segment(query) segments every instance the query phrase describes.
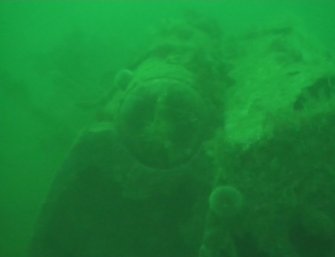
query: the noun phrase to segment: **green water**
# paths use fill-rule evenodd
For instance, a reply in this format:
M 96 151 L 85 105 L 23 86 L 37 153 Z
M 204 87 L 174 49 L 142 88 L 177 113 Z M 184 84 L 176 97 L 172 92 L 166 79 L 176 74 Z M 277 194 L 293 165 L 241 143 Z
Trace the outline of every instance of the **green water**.
M 335 204 L 332 194 L 335 183 L 333 119 L 335 83 L 334 49 L 335 33 L 334 3 L 330 1 L 260 1 L 255 0 L 167 1 L 102 1 L 40 1 L 2 0 L 0 4 L 0 257 L 27 257 L 33 238 L 50 237 L 52 242 L 41 246 L 33 256 L 60 257 L 108 256 L 108 250 L 118 257 L 180 256 L 190 254 L 195 257 L 203 246 L 214 251 L 200 257 L 252 256 L 261 257 L 289 256 L 332 257 L 335 253 Z M 152 118 L 152 110 L 161 106 L 143 103 L 136 90 L 130 105 L 122 105 L 120 113 L 131 117 L 116 127 L 116 137 L 139 164 L 129 165 L 134 159 L 124 156 L 117 143 L 114 150 L 108 143 L 111 136 L 102 133 L 110 123 L 119 122 L 119 118 L 106 118 L 124 98 L 122 94 L 111 104 L 104 98 L 114 96 L 110 91 L 117 76 L 126 81 L 128 72 L 120 75 L 119 70 L 130 70 L 139 81 L 168 70 L 162 62 L 140 70 L 155 40 L 164 41 L 155 32 L 170 20 L 184 19 L 190 11 L 212 20 L 221 32 L 221 36 L 206 26 L 205 33 L 209 40 L 189 39 L 196 47 L 201 44 L 199 62 L 185 62 L 192 67 L 188 76 L 202 82 L 197 90 L 200 98 L 187 88 L 174 83 L 174 91 L 163 91 L 173 99 L 167 106 L 194 112 L 191 118 L 182 112 L 168 113 L 170 123 L 177 122 L 173 139 L 161 145 L 161 141 L 170 131 L 165 119 L 157 119 L 149 132 L 155 135 L 150 143 L 136 134 L 147 135 L 141 121 Z M 48 211 L 60 216 L 70 206 L 70 216 L 82 222 L 64 225 L 62 219 L 41 225 L 50 190 L 58 192 L 65 185 L 77 192 L 58 197 Z M 123 179 L 123 171 L 132 169 L 137 179 L 126 181 L 122 197 L 115 199 L 105 190 Z M 106 238 L 114 237 L 102 228 L 115 223 L 107 221 L 114 218 L 124 226 L 116 248 Z M 109 186 L 104 176 L 94 179 L 94 174 L 81 172 L 92 165 L 98 169 L 118 170 Z M 73 182 L 70 178 L 59 179 L 59 170 L 83 174 L 84 179 Z M 151 218 L 157 218 L 156 227 L 140 227 L 148 213 L 154 213 Z M 114 200 L 119 208 L 129 208 L 133 214 L 118 212 L 113 216 L 113 208 L 107 208 Z M 62 168 L 64 160 L 86 160 L 69 168 Z M 79 132 L 88 127 L 95 136 L 78 138 Z M 146 91 L 159 102 L 161 91 L 150 91 L 155 81 Z M 273 28 L 294 28 L 292 33 L 273 33 Z M 160 242 L 174 237 L 175 232 L 179 241 L 165 244 Z M 180 63 L 172 72 L 184 76 Z M 105 151 L 118 151 L 122 153 L 111 158 Z M 83 231 L 86 217 L 90 215 L 88 229 Z M 84 232 L 92 233 L 91 238 L 77 236 Z M 206 68 L 216 66 L 217 70 L 202 73 Z M 96 208 L 92 214 L 90 208 Z

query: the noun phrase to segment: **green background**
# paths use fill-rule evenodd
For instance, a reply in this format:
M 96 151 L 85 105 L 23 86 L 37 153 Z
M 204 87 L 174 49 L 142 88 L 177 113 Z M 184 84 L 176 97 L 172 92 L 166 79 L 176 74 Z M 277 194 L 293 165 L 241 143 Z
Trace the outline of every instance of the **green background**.
M 334 50 L 335 33 L 334 16 L 335 4 L 325 0 L 312 0 L 268 1 L 264 0 L 152 1 L 131 0 L 121 1 L 67 1 L 63 0 L 37 1 L 2 0 L 0 4 L 0 256 L 7 257 L 24 256 L 33 231 L 34 224 L 53 177 L 77 134 L 79 130 L 93 119 L 94 109 L 82 107 L 94 103 L 108 88 L 108 83 L 115 73 L 137 56 L 150 40 L 156 26 L 165 19 L 178 18 L 185 9 L 197 10 L 204 15 L 218 20 L 222 28 L 224 37 L 237 36 L 244 32 L 264 26 L 270 23 L 290 19 L 296 20 L 326 46 L 330 51 Z

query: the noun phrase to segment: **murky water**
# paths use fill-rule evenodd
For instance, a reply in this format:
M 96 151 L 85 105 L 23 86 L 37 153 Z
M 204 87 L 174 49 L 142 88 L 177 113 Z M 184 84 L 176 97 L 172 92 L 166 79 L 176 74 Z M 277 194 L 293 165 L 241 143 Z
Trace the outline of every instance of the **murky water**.
M 330 257 L 335 255 L 335 202 L 332 198 L 335 184 L 333 153 L 335 153 L 333 127 L 335 80 L 334 47 L 335 34 L 333 1 L 249 1 L 245 0 L 181 1 L 18 1 L 3 0 L 0 6 L 0 256 L 8 257 L 35 256 L 54 257 L 115 256 L 122 257 L 269 256 Z

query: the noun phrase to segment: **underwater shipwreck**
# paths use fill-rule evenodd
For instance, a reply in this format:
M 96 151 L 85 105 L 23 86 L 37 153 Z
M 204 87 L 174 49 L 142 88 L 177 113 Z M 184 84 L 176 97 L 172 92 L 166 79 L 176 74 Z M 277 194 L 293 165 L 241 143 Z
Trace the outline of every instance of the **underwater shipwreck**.
M 169 20 L 157 30 L 154 41 L 126 67 L 122 67 L 110 82 L 110 89 L 100 102 L 95 121 L 81 132 L 73 145 L 54 182 L 39 219 L 30 251 L 30 257 L 276 257 L 335 257 L 335 67 L 332 55 L 299 27 L 289 23 L 260 28 L 235 38 L 226 38 L 217 22 L 201 17 L 191 15 L 180 20 Z

